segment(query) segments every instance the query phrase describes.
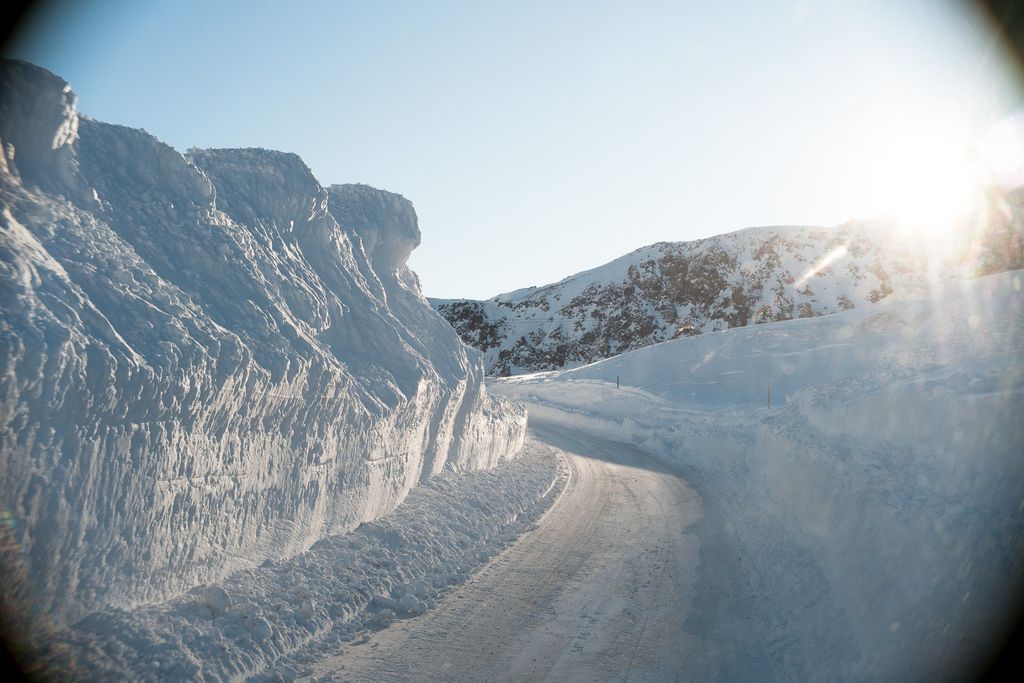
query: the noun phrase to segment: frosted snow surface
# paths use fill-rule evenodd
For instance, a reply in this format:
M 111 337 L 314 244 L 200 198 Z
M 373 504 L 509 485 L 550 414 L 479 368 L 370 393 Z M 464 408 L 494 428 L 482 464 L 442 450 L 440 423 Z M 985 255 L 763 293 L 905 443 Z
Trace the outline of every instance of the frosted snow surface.
M 486 394 L 479 354 L 462 346 L 452 328 L 429 308 L 405 259 L 420 239 L 414 210 L 407 199 L 361 185 L 322 187 L 296 155 L 257 149 L 192 150 L 184 156 L 144 131 L 99 122 L 77 113 L 75 95 L 60 78 L 27 63 L 4 61 L 0 66 L 0 461 L 0 502 L 14 529 L 28 589 L 55 624 L 70 623 L 95 610 L 147 604 L 255 565 L 300 554 L 322 537 L 347 531 L 394 508 L 420 482 L 444 470 L 489 468 L 517 454 L 525 434 L 525 411 Z
M 550 424 L 639 446 L 680 471 L 704 500 L 699 591 L 719 618 L 686 626 L 724 645 L 723 676 L 735 680 L 920 680 L 962 677 L 1013 619 L 1024 567 L 1024 270 L 973 279 L 951 280 L 918 297 L 890 297 L 878 304 L 826 317 L 772 323 L 657 344 L 581 368 L 502 379 L 491 384 L 493 392 L 528 401 L 531 425 Z M 763 644 L 771 670 L 742 648 L 742 642 Z M 739 585 L 723 585 L 722 576 L 740 576 Z M 730 614 L 715 605 L 741 605 Z M 773 405 L 766 407 L 770 382 Z

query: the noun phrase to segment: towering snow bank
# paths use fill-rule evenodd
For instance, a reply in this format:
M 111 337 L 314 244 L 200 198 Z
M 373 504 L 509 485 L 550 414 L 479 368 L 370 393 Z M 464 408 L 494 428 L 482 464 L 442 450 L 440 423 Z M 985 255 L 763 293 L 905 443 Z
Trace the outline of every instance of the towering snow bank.
M 452 371 L 463 366 L 464 349 L 448 323 L 425 304 L 416 275 L 405 264 L 407 257 L 419 243 L 420 234 L 412 204 L 403 197 L 363 185 L 333 185 L 328 190 L 330 210 L 362 246 L 379 278 L 389 305 L 403 320 L 412 321 L 416 334 L 405 338 L 404 342 L 424 355 L 437 367 Z M 465 398 L 460 405 L 453 401 L 444 408 L 454 414 L 442 416 L 436 421 L 440 431 L 453 424 L 460 425 L 462 438 L 455 440 L 442 439 L 450 445 L 447 453 L 439 451 L 429 454 L 424 467 L 424 475 L 435 474 L 448 462 L 456 466 L 473 468 L 488 466 L 490 459 L 511 456 L 523 443 L 523 430 L 520 422 L 509 422 L 504 416 L 507 407 L 474 409 L 485 394 L 483 364 L 475 363 L 466 374 L 463 388 Z M 442 345 L 423 343 L 430 338 L 448 339 L 449 343 Z
M 442 469 L 487 467 L 515 454 L 524 439 L 525 414 L 505 402 L 487 397 L 480 360 L 428 306 L 404 260 L 415 243 L 413 206 L 399 197 L 367 188 L 353 191 L 378 197 L 380 211 L 367 215 L 333 215 L 330 197 L 297 156 L 263 150 L 192 150 L 186 157 L 144 132 L 79 117 L 68 85 L 42 69 L 16 61 L 0 65 L 0 126 L 5 150 L 0 186 L 0 502 L 13 518 L 20 550 L 42 609 L 58 620 L 72 620 L 100 607 L 137 605 L 306 548 L 326 534 L 347 530 L 394 507 L 420 479 Z
M 78 136 L 77 98 L 68 84 L 55 75 L 23 62 L 7 61 L 3 68 L 4 93 L 0 97 L 0 139 L 4 140 L 3 153 L 4 169 L 9 173 L 19 174 L 26 183 L 54 190 L 64 189 L 74 185 L 72 174 L 75 164 L 73 148 Z M 15 151 L 18 155 L 17 169 L 12 166 Z
M 378 272 L 384 273 L 403 269 L 410 254 L 419 244 L 421 237 L 415 212 L 411 203 L 403 197 L 367 186 L 356 184 L 352 185 L 334 185 L 329 188 L 331 210 L 336 216 L 344 217 L 345 226 L 361 238 L 364 250 Z

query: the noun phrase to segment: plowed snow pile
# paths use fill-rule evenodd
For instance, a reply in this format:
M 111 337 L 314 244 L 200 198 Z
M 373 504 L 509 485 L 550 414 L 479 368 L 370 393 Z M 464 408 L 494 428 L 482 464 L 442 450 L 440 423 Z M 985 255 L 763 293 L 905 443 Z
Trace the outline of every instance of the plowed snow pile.
M 999 630 L 1016 617 L 1024 555 L 1024 270 L 946 283 L 919 299 L 892 297 L 880 303 L 827 317 L 772 323 L 659 344 L 574 370 L 523 376 L 495 382 L 491 391 L 529 401 L 531 423 L 555 422 L 646 448 L 679 470 L 699 492 L 705 504 L 701 550 L 702 594 L 713 614 L 717 604 L 740 604 L 743 617 L 690 626 L 725 646 L 728 677 L 749 680 L 921 680 L 961 676 L 998 642 Z M 759 671 L 747 653 L 730 643 L 764 643 L 773 671 Z M 744 576 L 743 586 L 723 593 L 720 575 Z M 769 382 L 774 407 L 767 407 Z
M 218 584 L 202 586 L 164 603 L 128 611 L 112 609 L 94 613 L 60 636 L 70 642 L 69 664 L 90 681 L 128 676 L 132 680 L 236 680 L 241 677 L 263 680 L 290 680 L 343 643 L 366 641 L 374 630 L 387 627 L 393 620 L 414 617 L 428 610 L 448 591 L 528 529 L 562 491 L 567 477 L 548 447 L 531 443 L 520 458 L 487 471 L 444 472 L 414 489 L 399 508 L 345 535 L 321 539 L 306 552 L 278 563 L 267 559 L 260 567 L 236 572 Z
M 36 617 L 64 626 L 98 611 L 152 604 L 233 573 L 302 554 L 322 538 L 346 532 L 395 508 L 419 484 L 444 471 L 487 469 L 513 458 L 524 442 L 524 410 L 486 394 L 479 355 L 460 344 L 452 328 L 429 308 L 405 259 L 420 240 L 415 213 L 407 199 L 361 185 L 322 187 L 296 155 L 257 149 L 193 150 L 183 155 L 144 131 L 103 123 L 78 114 L 70 87 L 55 75 L 23 62 L 0 62 L 0 498 L 5 520 L 4 558 L 24 579 L 4 578 L 16 601 L 33 601 Z M 248 611 L 255 637 L 275 644 L 279 625 Z M 211 611 L 224 608 L 216 590 L 206 600 Z

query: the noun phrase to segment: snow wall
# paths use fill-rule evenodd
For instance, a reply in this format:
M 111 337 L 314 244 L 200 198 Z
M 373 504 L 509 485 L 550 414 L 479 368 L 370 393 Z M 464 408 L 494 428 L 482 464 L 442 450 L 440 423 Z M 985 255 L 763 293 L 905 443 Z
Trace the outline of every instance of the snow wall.
M 418 482 L 446 468 L 486 468 L 517 453 L 525 437 L 525 411 L 485 393 L 480 355 L 462 345 L 453 329 L 428 306 L 405 260 L 420 238 L 412 203 L 397 195 L 360 185 L 323 188 L 297 155 L 258 149 L 191 150 L 184 156 L 147 133 L 79 116 L 71 87 L 50 72 L 23 62 L 3 61 L 0 68 L 0 498 L 16 556 L 40 611 L 60 625 L 103 607 L 128 607 L 158 599 L 237 570 L 303 551 L 322 536 L 346 531 L 395 507 Z

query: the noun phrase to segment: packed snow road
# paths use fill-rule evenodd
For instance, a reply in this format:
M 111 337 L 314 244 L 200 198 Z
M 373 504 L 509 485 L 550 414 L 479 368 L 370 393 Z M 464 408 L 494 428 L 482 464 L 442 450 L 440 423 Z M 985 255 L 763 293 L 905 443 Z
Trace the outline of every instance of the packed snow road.
M 573 480 L 539 525 L 424 616 L 400 622 L 314 667 L 311 680 L 638 680 L 705 679 L 714 673 L 713 650 L 685 626 L 694 606 L 700 539 L 688 528 L 702 517 L 702 500 L 686 482 L 634 447 L 586 436 L 563 426 L 530 422 L 536 437 L 560 449 L 573 468 Z

